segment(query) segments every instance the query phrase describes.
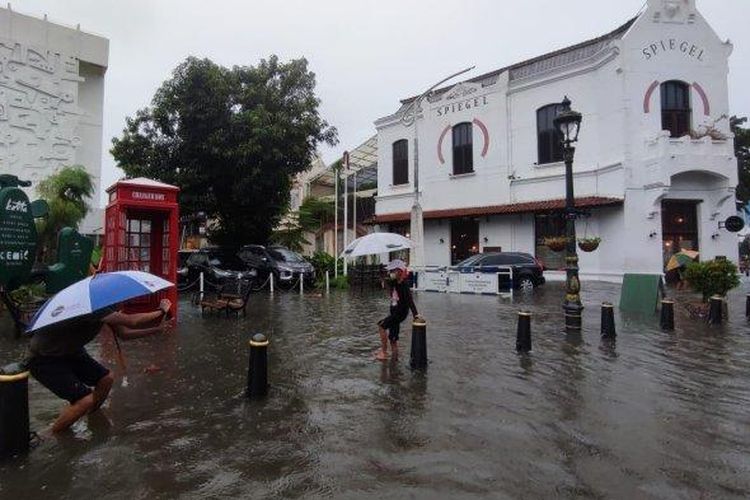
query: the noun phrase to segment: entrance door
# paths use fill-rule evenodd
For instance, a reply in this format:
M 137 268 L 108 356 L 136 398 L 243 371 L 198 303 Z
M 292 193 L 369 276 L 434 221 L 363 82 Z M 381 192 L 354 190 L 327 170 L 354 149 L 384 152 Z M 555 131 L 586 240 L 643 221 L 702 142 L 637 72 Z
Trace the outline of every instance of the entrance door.
M 663 200 L 662 205 L 663 260 L 665 266 L 671 256 L 683 249 L 699 251 L 698 217 L 697 210 L 698 200 Z
M 479 225 L 478 221 L 472 218 L 451 219 L 451 263 L 456 264 L 479 252 Z

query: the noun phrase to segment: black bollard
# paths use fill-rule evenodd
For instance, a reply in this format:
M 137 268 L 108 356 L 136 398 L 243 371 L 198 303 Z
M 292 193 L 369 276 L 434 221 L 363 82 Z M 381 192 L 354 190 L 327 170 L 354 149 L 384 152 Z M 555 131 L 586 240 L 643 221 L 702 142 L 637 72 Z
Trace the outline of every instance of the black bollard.
M 616 338 L 616 330 L 614 316 L 614 308 L 612 303 L 604 302 L 601 306 L 601 337 L 606 338 Z
M 22 365 L 16 363 L 0 368 L 0 459 L 28 451 L 30 435 L 28 393 L 28 378 L 29 374 Z
M 746 318 L 750 319 L 750 295 L 749 293 L 746 297 Z
M 661 300 L 661 306 L 660 327 L 662 330 L 669 331 L 674 331 L 674 302 L 670 300 Z
M 419 318 L 413 321 L 412 326 L 411 352 L 410 355 L 410 368 L 418 370 L 423 370 L 427 368 L 428 361 L 427 357 L 426 330 L 426 323 L 423 319 Z
M 247 379 L 247 396 L 251 399 L 260 399 L 265 397 L 268 393 L 267 356 L 267 349 L 269 342 L 264 334 L 255 334 L 249 342 L 250 348 L 250 356 Z
M 721 325 L 723 320 L 723 300 L 721 296 L 715 295 L 710 298 L 709 312 L 708 317 L 708 323 L 712 325 Z
M 527 311 L 518 311 L 518 317 L 516 347 L 517 352 L 522 353 L 527 353 L 532 350 L 531 329 L 531 313 Z

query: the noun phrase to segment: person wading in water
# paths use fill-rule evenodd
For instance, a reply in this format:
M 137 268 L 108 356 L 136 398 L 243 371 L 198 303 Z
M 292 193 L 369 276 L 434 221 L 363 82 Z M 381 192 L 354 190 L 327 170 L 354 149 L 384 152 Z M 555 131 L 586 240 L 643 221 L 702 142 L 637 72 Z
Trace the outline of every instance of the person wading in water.
M 120 312 L 114 307 L 105 308 L 95 313 L 77 318 L 45 328 L 34 334 L 30 343 L 31 357 L 28 361 L 28 367 L 34 378 L 60 398 L 67 400 L 71 404 L 64 408 L 51 428 L 52 433 L 64 431 L 85 415 L 98 410 L 107 398 L 114 381 L 111 372 L 87 353 L 85 346 L 102 332 L 108 332 L 123 340 L 131 340 L 166 331 L 171 325 L 166 316 L 171 307 L 171 301 L 163 299 L 157 311 L 137 314 L 127 314 Z
M 408 276 L 406 264 L 401 260 L 395 259 L 386 268 L 389 273 L 391 306 L 389 315 L 378 323 L 381 347 L 375 354 L 376 359 L 383 360 L 388 359 L 388 344 L 390 340 L 392 355 L 395 360 L 398 356 L 398 343 L 401 323 L 406 319 L 410 310 L 415 318 L 420 318 L 411 293 L 410 287 L 406 280 Z

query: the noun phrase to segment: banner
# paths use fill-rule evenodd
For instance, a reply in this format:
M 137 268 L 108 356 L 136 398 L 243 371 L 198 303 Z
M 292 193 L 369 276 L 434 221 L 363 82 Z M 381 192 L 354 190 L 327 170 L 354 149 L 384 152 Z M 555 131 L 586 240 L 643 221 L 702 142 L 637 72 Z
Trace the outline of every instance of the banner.
M 0 284 L 12 290 L 25 282 L 29 276 L 36 256 L 37 244 L 37 233 L 29 199 L 23 191 L 15 187 L 0 188 Z

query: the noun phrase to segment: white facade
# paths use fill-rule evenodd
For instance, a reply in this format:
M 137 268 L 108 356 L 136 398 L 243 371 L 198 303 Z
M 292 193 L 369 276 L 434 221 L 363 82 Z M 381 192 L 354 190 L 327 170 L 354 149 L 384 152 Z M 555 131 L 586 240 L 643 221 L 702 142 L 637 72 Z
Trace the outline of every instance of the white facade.
M 0 172 L 13 174 L 34 184 L 28 189 L 31 200 L 36 198 L 36 184 L 62 167 L 77 164 L 82 165 L 92 174 L 96 190 L 90 201 L 92 209 L 79 230 L 84 234 L 102 233 L 103 213 L 99 207 L 101 184 L 102 128 L 104 88 L 104 77 L 108 64 L 109 43 L 107 39 L 71 28 L 14 12 L 9 8 L 0 8 Z
M 693 200 L 697 209 L 697 245 L 704 260 L 722 255 L 737 261 L 737 238 L 719 227 L 719 222 L 734 214 L 737 167 L 729 126 L 727 75 L 731 44 L 720 39 L 697 10 L 694 0 L 651 0 L 637 17 L 606 36 L 487 74 L 438 91 L 422 103 L 418 124 L 421 203 L 425 213 L 425 245 L 426 265 L 451 264 L 451 219 L 461 215 L 478 219 L 480 252 L 485 247 L 536 254 L 535 213 L 545 212 L 548 206 L 560 207 L 565 194 L 563 162 L 538 164 L 537 110 L 568 97 L 584 116 L 574 164 L 575 197 L 591 203 L 591 218 L 576 223 L 579 238 L 585 232 L 603 238 L 597 252 L 580 254 L 581 274 L 617 279 L 625 272 L 661 273 L 663 268 L 662 205 L 663 200 Z M 377 120 L 379 158 L 377 219 L 382 225 L 407 221 L 413 201 L 413 128 L 403 125 L 400 114 L 408 107 L 408 99 L 396 114 Z M 661 83 L 677 80 L 690 86 L 691 130 L 699 133 L 712 124 L 726 139 L 675 137 L 662 130 Z M 473 123 L 473 173 L 452 176 L 452 127 L 461 122 Z M 401 138 L 409 141 L 409 183 L 394 187 L 392 145 Z

